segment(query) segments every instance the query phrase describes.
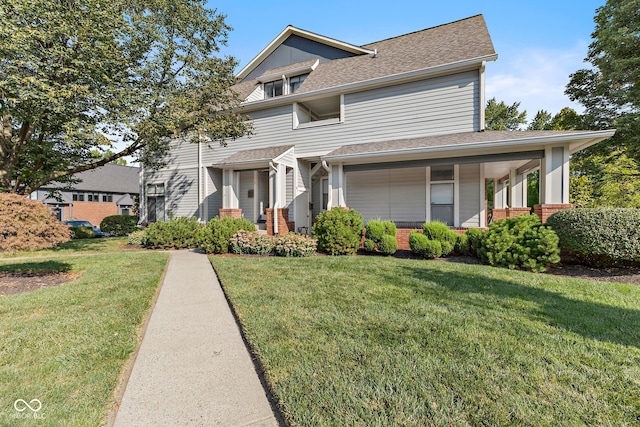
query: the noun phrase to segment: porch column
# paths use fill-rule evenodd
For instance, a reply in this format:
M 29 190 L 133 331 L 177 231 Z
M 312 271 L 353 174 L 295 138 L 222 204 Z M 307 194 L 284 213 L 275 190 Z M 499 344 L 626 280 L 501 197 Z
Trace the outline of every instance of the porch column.
M 492 210 L 492 221 L 503 219 L 507 217 L 506 203 L 507 199 L 507 190 L 504 181 L 493 179 L 494 195 L 494 206 Z
M 562 147 L 549 147 L 545 148 L 545 155 L 541 162 L 540 173 L 540 204 L 535 206 L 534 209 L 543 222 L 552 214 L 559 210 L 567 209 L 573 207 L 569 203 L 569 149 L 567 145 Z
M 223 170 L 223 208 L 238 209 L 239 207 L 238 191 L 239 187 L 239 178 L 237 173 L 232 169 Z

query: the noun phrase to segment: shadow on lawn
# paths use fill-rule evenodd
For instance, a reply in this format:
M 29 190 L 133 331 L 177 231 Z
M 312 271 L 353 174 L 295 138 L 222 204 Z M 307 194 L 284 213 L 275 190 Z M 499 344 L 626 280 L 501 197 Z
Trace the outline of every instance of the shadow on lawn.
M 640 310 L 623 308 L 593 302 L 570 299 L 558 293 L 530 286 L 525 286 L 513 281 L 507 281 L 472 273 L 464 274 L 450 271 L 444 272 L 427 268 L 403 267 L 404 273 L 419 280 L 429 281 L 445 288 L 454 293 L 475 294 L 489 294 L 501 299 L 518 299 L 534 303 L 537 307 L 530 310 L 530 314 L 543 319 L 553 326 L 564 328 L 588 338 L 640 348 Z M 416 282 L 411 282 L 415 292 L 433 296 L 433 288 L 422 287 Z M 463 304 L 485 304 L 481 299 L 474 303 L 464 299 Z
M 49 274 L 69 272 L 72 268 L 71 264 L 65 262 L 49 261 L 18 263 L 4 263 L 0 264 L 0 271 L 17 275 L 30 275 L 37 276 Z

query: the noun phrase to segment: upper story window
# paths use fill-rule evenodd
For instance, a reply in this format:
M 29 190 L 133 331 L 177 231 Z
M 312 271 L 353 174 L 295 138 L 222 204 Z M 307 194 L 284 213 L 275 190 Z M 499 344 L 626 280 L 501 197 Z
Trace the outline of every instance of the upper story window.
M 264 83 L 263 87 L 265 100 L 266 99 L 294 93 L 306 79 L 309 73 L 290 77 L 284 76 L 280 79 Z

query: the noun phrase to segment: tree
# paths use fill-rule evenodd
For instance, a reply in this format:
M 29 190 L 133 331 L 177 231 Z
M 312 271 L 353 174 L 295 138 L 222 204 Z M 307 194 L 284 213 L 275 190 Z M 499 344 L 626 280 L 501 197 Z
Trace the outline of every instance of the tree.
M 96 149 L 92 150 L 91 151 L 91 158 L 99 160 L 105 158 L 110 158 L 114 156 L 115 152 L 110 149 L 107 149 L 107 150 L 103 152 Z M 127 162 L 125 158 L 117 158 L 114 160 L 110 162 L 113 164 L 125 166 L 127 165 Z
M 488 130 L 519 130 L 522 125 L 526 124 L 526 111 L 521 112 L 517 111 L 521 103 L 517 102 L 509 106 L 502 101 L 498 103 L 495 97 L 488 101 L 485 111 L 485 128 Z
M 205 0 L 8 0 L 0 2 L 0 114 L 0 191 L 26 194 L 52 181 L 69 182 L 73 174 L 97 167 L 131 154 L 147 166 L 158 166 L 170 147 L 169 139 L 188 135 L 192 141 L 223 144 L 251 132 L 251 124 L 232 108 L 240 102 L 230 88 L 235 83 L 234 70 L 237 62 L 231 57 L 216 57 L 220 45 L 226 44 L 229 28 L 224 21 L 224 16 L 205 8 Z M 124 141 L 125 149 L 98 159 L 91 156 L 92 149 L 103 152 L 116 141 Z
M 550 113 L 545 110 L 539 110 L 536 115 L 532 120 L 527 127 L 527 130 L 548 130 L 551 125 L 552 117 Z
M 595 29 L 592 35 L 593 41 L 589 47 L 586 61 L 591 62 L 592 68 L 579 70 L 570 76 L 570 81 L 566 88 L 566 93 L 572 100 L 580 102 L 585 108 L 584 118 L 590 129 L 617 128 L 616 135 L 605 144 L 599 144 L 588 153 L 598 152 L 603 155 L 614 153 L 625 154 L 640 161 L 640 13 L 640 0 L 608 0 L 606 4 L 596 10 Z

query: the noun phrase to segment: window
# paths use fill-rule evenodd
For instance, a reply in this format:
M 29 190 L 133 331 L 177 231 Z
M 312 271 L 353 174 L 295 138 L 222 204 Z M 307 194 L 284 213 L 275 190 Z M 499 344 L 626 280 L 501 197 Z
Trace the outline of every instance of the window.
M 343 96 L 339 95 L 329 97 L 294 103 L 293 112 L 293 129 L 325 125 L 328 124 L 342 123 L 344 119 L 343 114 Z
M 164 184 L 149 184 L 147 187 L 147 221 L 153 222 L 165 219 L 164 213 L 165 207 L 164 199 L 165 189 Z
M 91 202 L 99 202 L 100 200 L 99 194 L 95 193 L 90 193 L 92 194 L 88 194 L 88 201 Z
M 431 169 L 431 184 L 430 188 L 431 202 L 431 220 L 445 222 L 449 227 L 454 225 L 454 166 L 433 166 Z
M 283 94 L 283 80 L 276 80 L 276 81 L 265 83 L 264 86 L 265 98 L 270 98 L 284 95 Z
M 309 74 L 305 74 L 301 75 L 289 78 L 289 93 L 294 93 L 305 80 L 308 75 Z
M 84 193 L 72 193 L 72 200 L 75 201 L 84 201 Z
M 130 211 L 129 207 L 122 207 L 121 209 L 121 213 L 119 214 L 128 216 L 130 215 Z
M 109 194 L 103 194 L 102 199 L 103 202 L 113 202 L 113 195 Z

